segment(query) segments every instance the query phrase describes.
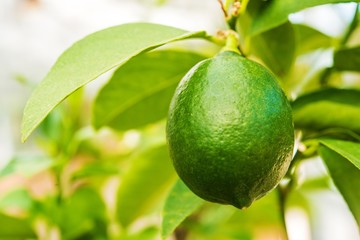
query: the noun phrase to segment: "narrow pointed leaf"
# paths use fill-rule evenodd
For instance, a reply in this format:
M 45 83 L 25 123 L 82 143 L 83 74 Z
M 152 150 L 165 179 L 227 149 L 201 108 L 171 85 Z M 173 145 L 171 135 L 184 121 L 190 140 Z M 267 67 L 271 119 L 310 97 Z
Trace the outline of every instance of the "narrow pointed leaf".
M 156 24 L 144 23 L 131 23 L 109 28 L 92 34 L 79 41 L 63 53 L 59 58 L 45 78 L 34 91 L 27 104 L 24 111 L 22 130 L 22 140 L 24 141 L 49 113 L 56 106 L 69 95 L 79 88 L 111 69 L 122 64 L 142 52 L 150 50 L 167 43 L 178 40 L 205 36 L 205 32 L 195 32 L 191 33 L 180 29 Z
M 101 89 L 96 99 L 93 116 L 94 124 L 96 128 L 106 125 L 118 130 L 124 130 L 141 127 L 146 124 L 154 122 L 166 117 L 170 102 L 173 94 L 178 83 L 188 70 L 205 57 L 189 52 L 185 52 L 166 50 L 168 51 L 157 51 L 139 55 L 126 63 L 117 70 L 106 85 Z
M 166 239 L 176 228 L 183 220 L 201 206 L 205 202 L 188 189 L 186 185 L 180 180 L 179 180 L 174 186 L 169 195 L 166 201 L 163 212 L 162 229 L 161 234 L 163 239 Z

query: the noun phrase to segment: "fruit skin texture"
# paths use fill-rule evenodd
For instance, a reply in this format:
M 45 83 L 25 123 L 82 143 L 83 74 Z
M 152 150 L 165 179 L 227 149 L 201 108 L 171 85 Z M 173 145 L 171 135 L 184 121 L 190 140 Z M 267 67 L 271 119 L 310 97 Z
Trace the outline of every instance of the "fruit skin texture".
M 250 206 L 253 201 L 263 196 L 277 185 L 286 173 L 292 157 L 294 141 L 294 132 L 291 107 L 285 95 L 275 79 L 264 67 L 233 52 L 228 51 L 220 53 L 213 58 L 205 60 L 194 66 L 180 82 L 175 93 L 170 106 L 167 125 L 167 139 L 173 164 L 179 176 L 190 189 L 201 198 L 213 202 L 232 205 L 240 209 Z

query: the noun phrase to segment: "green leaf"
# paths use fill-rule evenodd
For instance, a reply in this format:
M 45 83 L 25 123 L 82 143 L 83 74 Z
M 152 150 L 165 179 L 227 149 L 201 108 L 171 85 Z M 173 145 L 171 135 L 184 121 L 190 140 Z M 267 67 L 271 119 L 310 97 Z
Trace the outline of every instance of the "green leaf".
M 276 190 L 274 190 L 262 198 L 254 202 L 252 206 L 244 211 L 240 211 L 232 206 L 228 205 L 215 204 L 209 203 L 204 205 L 198 213 L 195 213 L 195 217 L 187 218 L 181 225 L 181 230 L 189 233 L 186 239 L 199 239 L 214 240 L 223 239 L 232 240 L 234 239 L 249 240 L 257 239 L 256 234 L 260 229 L 267 231 L 264 229 L 276 229 L 277 237 L 278 239 L 286 239 L 280 236 L 285 236 L 283 230 L 282 216 L 278 199 L 278 194 Z M 264 239 L 271 239 L 267 234 Z
M 294 27 L 297 45 L 296 44 L 297 52 L 298 54 L 302 54 L 307 53 L 314 50 L 319 49 L 329 48 L 335 44 L 335 40 L 333 39 L 329 36 L 315 29 L 305 25 L 298 24 L 294 24 L 293 27 Z
M 319 5 L 335 3 L 360 2 L 360 0 L 300 0 L 274 0 L 270 1 L 267 1 L 267 3 L 257 14 L 252 24 L 250 32 L 251 35 L 255 35 L 280 25 L 288 20 L 288 15 L 292 13 L 297 12 L 306 8 L 313 7 Z
M 172 166 L 167 147 L 166 145 L 161 145 L 147 150 L 134 157 L 131 162 L 131 165 L 122 177 L 119 189 L 117 195 L 117 216 L 121 224 L 126 227 L 138 217 L 146 213 L 157 204 L 175 177 L 175 173 Z
M 101 192 L 87 184 L 80 187 L 78 185 L 70 195 L 63 195 L 61 199 L 61 204 L 59 204 L 59 195 L 50 195 L 45 198 L 40 199 L 34 203 L 33 215 L 46 220 L 50 226 L 57 226 L 61 232 L 62 239 L 96 239 L 89 237 L 80 238 L 80 236 L 87 235 L 106 235 L 106 215 L 104 202 L 100 196 Z
M 163 239 L 167 238 L 176 228 L 183 220 L 197 209 L 204 203 L 204 201 L 191 192 L 181 180 L 179 180 L 174 186 L 169 195 L 165 203 L 163 214 L 162 228 L 161 235 Z
M 347 141 L 339 140 L 327 139 L 323 139 L 319 141 L 328 148 L 336 152 L 345 158 L 349 161 L 357 168 L 360 170 L 360 144 L 358 143 Z
M 258 57 L 277 75 L 282 76 L 288 72 L 292 65 L 295 56 L 296 42 L 294 29 L 291 23 L 287 21 L 273 29 L 270 29 L 259 34 L 253 35 L 250 34 L 251 26 L 258 12 L 262 9 L 266 7 L 268 3 L 264 1 L 250 1 L 246 9 L 245 13 L 239 15 L 236 24 L 236 29 L 239 34 L 242 50 L 247 54 L 251 53 Z
M 324 89 L 301 96 L 292 103 L 293 117 L 296 128 L 310 129 L 315 130 L 322 130 L 328 128 L 345 128 L 359 132 L 360 130 L 360 91 L 352 89 L 340 89 L 331 88 L 327 89 Z
M 35 238 L 35 234 L 33 230 L 31 229 L 30 225 L 27 221 L 23 219 L 17 218 L 0 213 L 0 239 L 5 240 L 16 240 L 31 239 Z
M 100 223 L 105 221 L 105 206 L 98 192 L 94 189 L 88 187 L 84 187 L 78 189 L 69 197 L 64 201 L 61 207 L 61 216 L 59 224 L 61 228 L 63 235 L 64 239 L 72 239 L 83 234 L 95 231 L 101 232 L 102 231 L 106 232 L 106 226 L 102 226 Z M 48 212 L 50 215 L 55 213 Z
M 336 186 L 342 195 L 345 200 L 355 219 L 357 223 L 360 229 L 360 204 L 359 206 L 360 198 L 360 169 L 359 171 L 360 163 L 360 151 L 359 153 L 360 144 L 349 142 L 334 140 L 321 140 L 321 143 L 326 146 L 321 146 L 319 149 L 320 154 L 325 163 L 334 182 Z M 357 167 L 354 162 L 358 164 Z
M 132 23 L 109 28 L 92 34 L 79 41 L 63 53 L 59 58 L 45 78 L 34 91 L 27 104 L 24 111 L 22 130 L 22 140 L 24 141 L 48 114 L 54 108 L 64 99 L 73 92 L 104 73 L 115 67 L 123 64 L 130 59 L 138 54 L 155 48 L 167 43 L 188 38 L 205 37 L 205 32 L 195 32 L 191 33 L 180 29 L 156 24 L 144 23 Z
M 360 46 L 356 46 L 358 47 L 340 49 L 334 53 L 334 66 L 337 70 L 344 71 L 360 71 Z
M 295 37 L 294 30 L 290 22 L 286 22 L 286 23 L 267 31 L 252 37 L 249 42 L 250 42 L 250 51 L 263 60 L 266 65 L 276 74 L 280 76 L 284 75 L 288 72 L 292 65 L 295 55 Z
M 127 62 L 116 71 L 108 83 L 102 88 L 97 97 L 94 108 L 94 124 L 96 128 L 106 125 L 118 130 L 124 130 L 141 127 L 146 124 L 154 122 L 166 117 L 172 96 L 178 83 L 188 70 L 205 57 L 193 53 L 167 50 L 163 51 L 152 52 L 140 55 Z
M 248 1 L 245 11 L 240 14 L 237 19 L 236 24 L 236 29 L 239 33 L 240 40 L 245 37 L 251 37 L 251 27 L 255 17 L 257 16 L 258 12 L 265 8 L 268 4 L 268 2 L 266 1 Z M 240 45 L 243 47 L 244 43 Z

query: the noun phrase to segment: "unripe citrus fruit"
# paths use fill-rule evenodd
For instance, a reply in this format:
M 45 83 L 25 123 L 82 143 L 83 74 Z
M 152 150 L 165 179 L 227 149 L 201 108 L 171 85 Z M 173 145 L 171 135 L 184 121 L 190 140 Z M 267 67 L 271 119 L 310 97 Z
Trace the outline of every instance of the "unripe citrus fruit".
M 285 95 L 274 77 L 262 66 L 241 56 L 237 53 L 227 51 L 219 54 L 213 58 L 202 61 L 192 68 L 181 81 L 173 97 L 168 116 L 167 131 L 167 139 L 174 166 L 179 176 L 192 191 L 203 199 L 214 202 L 233 205 L 238 208 L 248 207 L 255 200 L 263 196 L 277 185 L 286 172 L 292 157 L 294 141 L 294 133 L 291 108 Z

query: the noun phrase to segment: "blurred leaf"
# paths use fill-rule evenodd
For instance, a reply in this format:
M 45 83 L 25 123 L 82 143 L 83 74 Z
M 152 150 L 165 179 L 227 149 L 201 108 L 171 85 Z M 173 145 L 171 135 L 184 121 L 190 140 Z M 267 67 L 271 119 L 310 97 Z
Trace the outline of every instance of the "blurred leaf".
M 295 126 L 297 128 L 320 130 L 327 128 L 345 128 L 356 131 L 360 131 L 360 91 L 352 89 L 340 89 L 330 88 L 328 89 L 324 89 L 301 96 L 292 103 L 293 115 Z
M 191 214 L 201 206 L 205 201 L 197 196 L 190 190 L 188 188 L 180 179 L 174 186 L 166 200 L 165 205 L 163 211 L 162 230 L 161 235 L 163 239 L 164 239 L 171 235 L 176 228 L 185 218 Z
M 271 1 L 267 1 L 267 3 L 257 14 L 252 24 L 251 29 L 251 35 L 255 35 L 277 26 L 287 21 L 288 15 L 292 13 L 297 12 L 306 8 L 313 7 L 319 5 L 334 3 L 356 2 L 360 2 L 360 0 L 304 0 L 298 1 L 300 0 L 273 0 Z
M 295 39 L 294 30 L 290 22 L 287 22 L 277 27 L 252 37 L 250 40 L 250 48 L 253 53 L 264 61 L 265 64 L 276 74 L 280 76 L 284 75 L 288 72 L 292 65 L 295 55 Z
M 175 175 L 169 156 L 168 150 L 166 145 L 162 145 L 160 146 L 151 148 L 134 157 L 129 168 L 122 177 L 117 196 L 117 217 L 123 226 L 127 226 L 131 223 L 138 217 L 153 208 L 173 180 Z
M 5 210 L 8 208 L 17 207 L 15 208 L 20 208 L 23 210 L 29 210 L 31 207 L 33 202 L 31 197 L 29 193 L 25 190 L 23 189 L 20 189 L 12 191 L 0 199 L 0 208 L 1 210 Z
M 250 32 L 252 24 L 254 17 L 256 17 L 258 12 L 260 11 L 268 5 L 268 2 L 264 1 L 247 1 L 246 8 L 237 18 L 236 25 L 236 31 L 240 33 L 239 34 L 240 40 L 244 40 L 246 38 L 250 38 L 251 36 Z M 244 47 L 244 41 L 240 46 Z
M 210 203 L 201 208 L 201 212 L 193 218 L 187 218 L 181 226 L 183 228 L 190 233 L 189 234 L 188 239 L 204 240 L 219 240 L 217 239 L 232 240 L 237 239 L 246 240 L 257 239 L 259 231 L 263 233 L 264 239 L 285 239 L 285 232 L 282 223 L 281 212 L 279 208 L 278 197 L 276 190 L 274 190 L 262 198 L 254 202 L 251 207 L 245 210 L 239 210 L 231 206 Z
M 244 53 L 247 54 L 253 54 L 258 57 L 277 75 L 282 76 L 286 74 L 292 66 L 295 55 L 296 44 L 294 28 L 290 22 L 286 21 L 275 28 L 253 35 L 250 34 L 251 26 L 259 11 L 267 6 L 269 2 L 261 1 L 250 1 L 247 6 L 245 13 L 239 15 L 236 25 L 236 29 L 239 33 L 241 46 Z
M 360 71 L 360 46 L 356 46 L 358 47 L 340 49 L 334 53 L 334 66 L 337 70 L 344 71 Z
M 320 154 L 324 161 L 335 184 L 347 203 L 349 208 L 353 214 L 357 222 L 359 229 L 360 227 L 360 204 L 359 206 L 360 198 L 360 172 L 359 168 L 360 164 L 360 158 L 356 158 L 357 167 L 354 164 L 354 143 L 334 140 L 321 140 L 321 143 L 325 145 L 320 147 L 319 150 Z M 360 157 L 360 144 L 355 144 L 357 145 L 356 152 L 357 157 Z M 341 149 L 341 153 L 336 150 L 333 150 L 334 145 L 336 148 L 345 147 Z M 346 157 L 351 155 L 351 158 Z
M 22 156 L 17 156 L 8 163 L 0 172 L 0 177 L 9 176 L 7 175 L 16 174 L 22 174 L 26 176 L 30 176 L 49 168 L 54 164 L 53 160 L 45 156 L 24 155 Z
M 156 4 L 158 5 L 162 5 L 167 3 L 168 0 L 156 0 Z
M 39 126 L 39 130 L 40 132 L 46 140 L 47 141 L 51 143 L 48 143 L 54 145 L 59 138 L 61 138 L 62 133 L 65 129 L 64 128 L 64 120 L 65 114 L 64 109 L 63 107 L 59 107 L 46 116 Z
M 63 152 L 65 154 L 72 155 L 77 148 L 77 144 L 73 144 L 74 137 L 77 133 L 77 131 L 81 126 L 81 119 L 88 119 L 87 112 L 82 111 L 83 95 L 83 88 L 79 88 L 69 96 L 63 104 L 55 109 L 45 117 L 41 123 L 38 129 L 41 137 L 37 138 L 40 147 L 47 151 L 49 155 L 56 155 L 60 152 Z
M 158 239 L 159 231 L 158 227 L 150 226 L 137 233 L 126 236 L 121 236 L 120 240 L 151 240 Z
M 59 197 L 59 195 L 51 195 L 39 200 L 34 203 L 33 214 L 39 217 L 46 219 L 49 225 L 57 226 L 61 232 L 63 239 L 81 239 L 82 236 L 95 235 L 106 235 L 106 225 L 105 206 L 103 200 L 101 199 L 100 192 L 90 187 L 77 187 L 71 195 Z
M 33 230 L 31 229 L 30 225 L 26 220 L 9 216 L 2 213 L 0 213 L 0 239 L 3 240 L 18 240 L 29 239 L 33 239 L 35 238 L 35 234 Z
M 305 25 L 297 24 L 293 25 L 294 29 L 296 38 L 296 43 L 297 53 L 300 54 L 308 53 L 308 52 L 321 48 L 328 48 L 332 46 L 335 42 L 331 37 L 315 29 Z
M 243 211 L 236 211 L 234 216 L 227 220 L 232 222 L 234 229 L 239 222 L 243 222 L 243 230 L 250 230 L 253 235 L 261 225 L 262 227 L 270 226 L 274 230 L 277 235 L 277 239 L 283 239 L 284 233 L 282 218 L 282 214 L 280 209 L 279 200 L 277 189 L 275 189 L 257 201 L 255 201 L 251 207 Z M 286 201 L 285 203 L 284 203 L 286 208 Z
M 115 67 L 123 64 L 130 59 L 138 54 L 155 48 L 170 42 L 189 38 L 204 37 L 206 32 L 196 32 L 192 33 L 179 29 L 162 25 L 146 23 L 131 23 L 109 28 L 92 34 L 79 41 L 67 50 L 61 55 L 48 74 L 35 90 L 29 100 L 25 108 L 24 113 L 22 129 L 22 141 L 26 140 L 31 133 L 48 114 L 54 108 L 66 97 L 95 78 Z
M 140 127 L 152 122 L 154 122 L 166 117 L 172 96 L 178 83 L 188 70 L 205 57 L 190 52 L 168 51 L 170 50 L 147 53 L 136 57 L 126 63 L 117 70 L 109 81 L 98 94 L 94 108 L 94 124 L 96 128 L 106 125 L 118 130 L 125 130 Z
M 310 191 L 312 190 L 317 191 L 321 190 L 328 189 L 331 187 L 330 182 L 330 178 L 326 175 L 327 176 L 323 176 L 314 178 L 305 179 L 307 180 L 302 183 L 301 184 L 301 188 L 306 191 Z
M 328 58 L 332 58 L 332 51 L 314 51 L 310 53 L 298 56 L 296 59 L 295 63 L 291 70 L 284 78 L 282 82 L 282 86 L 285 92 L 289 93 L 291 92 L 294 96 L 315 91 L 322 87 L 320 80 L 324 74 L 325 70 L 331 64 Z
M 89 177 L 100 176 L 104 177 L 114 175 L 119 173 L 119 170 L 113 166 L 104 165 L 100 163 L 93 163 L 85 165 L 81 170 L 75 172 L 72 176 L 72 180 L 77 180 L 83 178 Z
M 98 192 L 93 189 L 89 188 L 78 188 L 69 198 L 65 199 L 64 204 L 61 209 L 61 222 L 58 224 L 60 225 L 65 239 L 71 239 L 75 237 L 88 232 L 97 231 L 106 231 L 106 227 L 104 224 L 103 226 L 99 223 L 105 224 L 105 206 Z M 48 212 L 49 216 L 51 216 L 52 212 Z

